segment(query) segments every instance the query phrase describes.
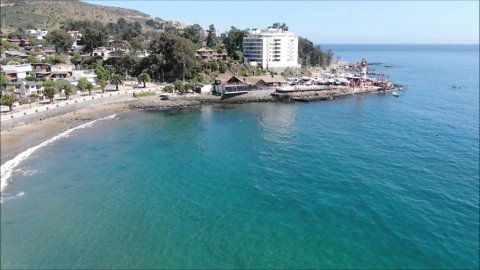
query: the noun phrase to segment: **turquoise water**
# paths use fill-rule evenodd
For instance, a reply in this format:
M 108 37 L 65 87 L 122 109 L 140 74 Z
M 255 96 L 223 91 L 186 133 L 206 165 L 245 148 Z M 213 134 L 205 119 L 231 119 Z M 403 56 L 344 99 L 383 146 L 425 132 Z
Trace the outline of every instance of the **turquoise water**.
M 331 46 L 334 51 L 345 59 L 366 57 L 369 61 L 395 65 L 392 69 L 381 66 L 371 67 L 390 74 L 391 79 L 406 86 L 399 99 L 385 93 L 348 97 L 326 102 L 279 104 L 251 104 L 162 112 L 137 111 L 118 114 L 114 120 L 98 121 L 88 128 L 76 130 L 67 137 L 37 151 L 19 166 L 1 204 L 1 268 L 290 268 L 479 268 L 479 60 L 478 47 L 454 46 L 388 46 Z M 451 89 L 453 84 L 462 85 L 462 89 Z

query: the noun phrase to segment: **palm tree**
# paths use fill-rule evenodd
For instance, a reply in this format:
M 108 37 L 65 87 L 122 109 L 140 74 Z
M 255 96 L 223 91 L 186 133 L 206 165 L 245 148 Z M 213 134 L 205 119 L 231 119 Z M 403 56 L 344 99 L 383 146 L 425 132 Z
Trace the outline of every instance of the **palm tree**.
M 12 94 L 1 95 L 1 104 L 7 106 L 9 106 L 9 110 L 12 111 L 13 109 L 13 104 L 18 101 L 18 97 Z
M 64 92 L 67 100 L 69 99 L 70 95 L 74 92 L 74 88 L 72 84 L 68 83 L 67 83 L 63 85 Z
M 101 79 L 98 83 L 102 91 L 103 94 L 105 91 L 105 89 L 108 84 L 107 80 L 102 79 L 102 81 Z
M 122 75 L 120 74 L 113 74 L 111 77 L 110 82 L 116 86 L 116 90 L 118 91 L 119 89 L 118 85 L 123 84 L 124 79 Z
M 144 86 L 142 87 L 146 88 L 146 82 L 150 82 L 150 77 L 147 72 L 143 72 L 137 77 L 139 78 L 137 78 L 139 82 L 143 83 Z
M 55 81 L 50 80 L 46 80 L 44 83 L 44 95 L 48 98 L 50 99 L 50 103 L 53 103 L 54 101 L 54 97 L 57 91 L 57 85 L 53 82 Z

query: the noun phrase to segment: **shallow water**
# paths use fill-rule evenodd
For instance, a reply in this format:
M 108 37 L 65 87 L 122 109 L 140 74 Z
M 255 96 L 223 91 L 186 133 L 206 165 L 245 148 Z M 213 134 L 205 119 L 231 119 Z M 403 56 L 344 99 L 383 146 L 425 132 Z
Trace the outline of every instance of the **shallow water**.
M 386 93 L 352 96 L 326 102 L 279 104 L 252 104 L 161 112 L 137 111 L 119 114 L 113 119 L 94 123 L 91 127 L 76 130 L 66 137 L 36 151 L 16 168 L 1 205 L 1 268 L 479 268 L 479 110 L 478 47 L 452 46 L 409 47 L 343 46 L 331 45 L 332 50 L 345 59 L 366 57 L 369 61 L 390 64 L 395 67 L 371 66 L 378 72 L 389 73 L 391 79 L 406 86 L 397 99 Z M 462 85 L 462 89 L 451 89 L 453 84 Z

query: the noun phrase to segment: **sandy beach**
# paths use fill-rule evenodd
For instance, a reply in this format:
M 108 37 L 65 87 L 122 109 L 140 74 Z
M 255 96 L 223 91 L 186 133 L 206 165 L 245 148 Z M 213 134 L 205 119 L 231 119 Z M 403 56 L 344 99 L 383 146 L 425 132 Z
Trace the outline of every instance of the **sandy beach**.
M 21 152 L 46 140 L 64 131 L 84 123 L 116 113 L 128 110 L 128 104 L 125 102 L 121 103 L 113 103 L 100 106 L 92 105 L 88 105 L 82 108 L 71 111 L 64 114 L 44 119 L 32 120 L 26 123 L 19 123 L 13 127 L 6 129 L 2 129 L 0 134 L 1 144 L 1 164 L 14 157 Z

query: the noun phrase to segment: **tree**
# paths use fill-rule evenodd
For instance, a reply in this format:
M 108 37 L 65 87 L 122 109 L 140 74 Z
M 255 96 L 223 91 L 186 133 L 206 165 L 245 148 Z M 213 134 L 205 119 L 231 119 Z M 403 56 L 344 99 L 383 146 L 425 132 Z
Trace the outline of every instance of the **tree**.
M 82 59 L 81 54 L 77 52 L 75 52 L 70 58 L 70 62 L 75 65 L 77 65 L 81 63 Z
M 234 57 L 235 51 L 243 51 L 243 40 L 244 36 L 246 36 L 248 32 L 245 30 L 241 30 L 237 28 L 232 26 L 230 30 L 228 31 L 226 35 L 222 35 L 223 37 L 223 42 L 227 50 L 227 54 L 231 57 Z
M 238 50 L 234 52 L 233 58 L 236 60 L 243 60 L 243 55 L 242 51 L 238 51 Z
M 9 81 L 5 75 L 1 74 L 0 77 L 0 90 L 2 90 L 6 88 L 6 86 L 9 82 Z
M 89 95 L 91 95 L 91 91 L 93 88 L 93 87 L 92 83 L 85 78 L 81 78 L 78 80 L 77 87 L 78 89 L 83 92 L 83 91 L 87 90 L 89 91 Z
M 13 104 L 17 102 L 18 100 L 17 96 L 16 96 L 13 94 L 6 94 L 1 96 L 1 104 L 9 107 L 9 111 L 12 111 L 13 109 Z
M 208 34 L 207 35 L 206 43 L 207 47 L 212 47 L 216 46 L 217 42 L 216 37 L 216 30 L 213 24 L 211 24 L 210 26 L 209 24 L 209 29 L 207 31 Z
M 74 88 L 73 85 L 67 82 L 63 81 L 55 81 L 56 85 L 59 92 L 61 92 L 63 88 L 63 91 L 65 95 L 67 100 L 69 99 L 70 95 L 74 92 Z
M 28 55 L 26 61 L 27 59 L 27 63 L 41 63 L 40 59 L 39 59 L 36 57 L 32 55 Z
M 67 101 L 68 100 L 70 96 L 70 95 L 74 93 L 74 88 L 72 84 L 68 83 L 66 83 L 65 85 L 64 83 L 63 89 L 66 96 Z
M 124 77 L 120 74 L 113 74 L 111 77 L 110 82 L 116 86 L 116 90 L 118 91 L 119 89 L 119 85 L 123 84 L 124 80 Z
M 164 77 L 168 77 L 171 79 L 178 79 L 182 78 L 190 79 L 196 76 L 199 71 L 200 62 L 195 56 L 198 45 L 187 39 L 178 36 L 172 33 L 167 32 L 161 34 L 158 38 L 153 40 L 150 45 L 150 55 L 147 60 L 141 62 L 142 70 L 147 69 L 154 78 Z
M 298 56 L 303 66 L 308 65 L 311 53 L 312 53 L 313 49 L 313 42 L 305 38 L 301 37 L 299 37 L 298 40 Z
M 278 22 L 274 23 L 273 24 L 271 27 L 271 28 L 278 29 L 282 29 L 284 31 L 288 31 L 288 27 L 285 23 L 281 23 Z
M 86 90 L 88 90 L 89 95 L 91 95 L 91 91 L 93 88 L 93 84 L 90 82 L 89 81 L 87 85 L 86 83 Z
M 186 27 L 183 31 L 182 36 L 183 37 L 190 40 L 195 43 L 201 44 L 204 39 L 204 32 L 201 26 L 197 24 L 193 24 L 195 25 L 190 25 Z
M 53 82 L 55 81 L 48 79 L 50 80 L 46 80 L 43 85 L 44 85 L 44 95 L 48 98 L 50 99 L 50 103 L 53 103 L 54 101 L 54 97 L 57 92 L 57 85 Z
M 108 40 L 108 33 L 104 25 L 98 22 L 88 22 L 82 32 L 81 44 L 84 44 L 84 52 L 88 52 L 92 55 L 95 48 L 106 45 Z
M 108 85 L 108 81 L 103 79 L 101 80 L 99 80 L 98 83 L 102 91 L 103 94 L 105 91 L 106 86 Z
M 150 82 L 150 77 L 147 72 L 142 72 L 138 77 L 138 81 L 142 83 L 143 83 L 144 87 L 145 89 L 146 87 L 146 82 Z
M 95 65 L 95 73 L 97 76 L 98 80 L 101 80 L 108 81 L 110 76 L 109 72 L 104 66 L 99 63 Z
M 63 53 L 68 51 L 71 47 L 73 43 L 73 39 L 68 32 L 62 29 L 55 29 L 51 31 L 45 36 L 45 40 L 49 43 L 55 46 L 55 49 L 57 53 Z

